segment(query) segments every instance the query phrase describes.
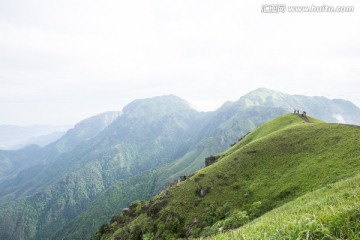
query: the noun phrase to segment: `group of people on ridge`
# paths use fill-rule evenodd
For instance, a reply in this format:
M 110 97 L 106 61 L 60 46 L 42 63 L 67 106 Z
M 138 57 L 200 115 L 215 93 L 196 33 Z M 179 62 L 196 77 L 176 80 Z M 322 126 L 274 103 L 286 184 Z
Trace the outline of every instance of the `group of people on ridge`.
M 300 113 L 299 109 L 294 109 L 294 114 L 296 114 L 300 115 Z M 304 117 L 306 117 L 306 111 L 302 111 L 302 112 L 301 116 Z

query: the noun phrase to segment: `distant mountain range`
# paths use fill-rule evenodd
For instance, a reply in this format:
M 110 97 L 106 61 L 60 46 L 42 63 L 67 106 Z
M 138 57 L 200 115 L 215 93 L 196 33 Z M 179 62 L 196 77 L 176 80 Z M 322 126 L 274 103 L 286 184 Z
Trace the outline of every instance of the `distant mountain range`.
M 24 127 L 12 125 L 0 125 L 0 150 L 17 150 L 26 146 L 34 144 L 42 147 L 53 142 L 61 137 L 65 134 L 66 130 L 70 128 L 70 126 L 59 126 L 39 125 Z
M 360 109 L 350 102 L 342 100 L 331 100 L 321 97 L 294 96 L 262 88 L 245 95 L 235 102 L 228 102 L 215 111 L 209 112 L 197 112 L 185 100 L 172 95 L 136 100 L 128 105 L 120 112 L 107 112 L 82 121 L 58 140 L 42 148 L 32 146 L 16 151 L 0 151 L 0 239 L 83 239 L 94 234 L 98 227 L 133 201 L 140 199 L 148 199 L 181 175 L 187 175 L 203 167 L 205 157 L 221 152 L 256 127 L 265 122 L 284 113 L 293 112 L 294 108 L 305 110 L 311 115 L 328 122 L 343 122 L 360 125 Z

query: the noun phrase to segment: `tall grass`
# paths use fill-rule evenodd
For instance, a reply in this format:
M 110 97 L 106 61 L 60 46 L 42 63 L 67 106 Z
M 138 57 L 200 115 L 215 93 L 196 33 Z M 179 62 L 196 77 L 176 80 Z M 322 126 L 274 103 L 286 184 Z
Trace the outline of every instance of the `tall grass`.
M 208 239 L 220 240 L 225 239 L 360 239 L 360 175 L 357 176 L 325 187 L 316 191 L 307 194 L 295 200 L 269 212 L 261 217 L 234 231 L 219 234 Z

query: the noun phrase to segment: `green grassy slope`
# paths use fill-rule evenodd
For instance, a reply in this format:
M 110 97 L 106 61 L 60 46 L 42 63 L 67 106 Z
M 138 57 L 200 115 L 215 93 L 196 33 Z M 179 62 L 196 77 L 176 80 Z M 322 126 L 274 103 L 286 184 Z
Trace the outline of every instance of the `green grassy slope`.
M 167 189 L 142 206 L 139 210 L 114 218 L 110 225 L 101 228 L 94 239 L 105 239 L 116 236 L 122 239 L 128 237 L 136 238 L 135 234 L 139 236 L 157 236 L 161 239 L 167 239 L 173 237 L 198 237 L 216 232 L 215 226 L 222 226 L 220 221 L 230 217 L 233 221 L 228 228 L 236 227 L 249 220 L 253 219 L 302 195 L 326 185 L 357 174 L 360 169 L 360 148 L 354 143 L 358 143 L 360 139 L 360 130 L 351 126 L 336 124 L 327 124 L 311 119 L 313 123 L 306 123 L 296 115 L 288 114 L 266 123 L 247 136 L 226 152 L 222 154 L 218 162 L 197 172 L 185 181 L 176 186 Z
M 228 150 L 229 151 L 224 152 L 225 154 L 229 154 L 250 143 L 251 142 L 286 128 L 291 127 L 298 125 L 302 123 L 306 123 L 304 119 L 299 118 L 299 116 L 295 114 L 286 114 L 288 115 L 284 115 L 277 117 L 277 118 L 264 123 L 257 128 L 256 131 L 251 132 L 247 135 L 243 137 L 239 143 L 238 143 Z M 308 116 L 309 117 L 305 117 L 312 123 L 321 123 L 323 122 L 319 120 Z
M 148 199 L 167 186 L 179 176 L 189 174 L 204 166 L 204 158 L 208 156 L 222 151 L 237 139 L 257 125 L 284 112 L 284 109 L 256 107 L 243 111 L 231 107 L 207 114 L 196 112 L 180 99 L 169 95 L 166 100 L 161 98 L 137 101 L 124 108 L 123 114 L 107 128 L 86 142 L 86 138 L 93 136 L 93 130 L 98 128 L 91 125 L 88 120 L 84 121 L 60 140 L 47 148 L 53 157 L 46 160 L 46 164 L 25 170 L 16 178 L 12 180 L 13 185 L 6 184 L 1 190 L 11 190 L 26 185 L 21 191 L 27 190 L 30 196 L 11 203 L 6 203 L 0 207 L 0 227 L 5 230 L 0 232 L 0 239 L 10 239 L 20 236 L 25 239 L 83 239 L 92 236 L 101 225 L 113 215 L 118 213 L 132 201 L 139 199 Z M 77 146 L 73 146 L 81 139 L 85 140 Z M 35 195 L 30 194 L 47 187 Z M 58 157 L 55 153 L 66 151 Z M 90 118 L 91 122 L 100 118 Z
M 112 122 L 114 115 L 108 117 L 92 118 L 83 122 L 75 127 L 74 131 L 69 131 L 66 137 L 45 148 L 30 158 L 39 164 L 31 168 L 15 166 L 7 153 L 0 152 L 0 171 L 10 173 L 11 179 L 0 182 L 0 201 L 4 202 L 0 207 L 0 239 L 22 238 L 27 239 L 83 239 L 92 235 L 105 219 L 109 219 L 112 215 L 117 214 L 132 201 L 136 199 L 146 199 L 158 192 L 179 176 L 189 174 L 204 166 L 204 158 L 225 150 L 229 145 L 260 124 L 297 107 L 328 121 L 337 118 L 355 123 L 352 119 L 359 119 L 360 110 L 349 103 L 344 102 L 340 104 L 324 98 L 311 98 L 303 96 L 292 96 L 260 88 L 235 102 L 228 102 L 214 112 L 199 113 L 189 107 L 186 102 L 174 96 L 157 97 L 150 100 L 137 100 L 123 109 L 122 115 Z M 267 132 L 257 131 L 258 135 L 243 141 L 227 152 L 223 159 L 251 141 L 259 140 L 269 133 L 281 129 L 274 123 L 271 129 L 266 126 Z M 28 153 L 19 153 L 21 162 L 35 163 L 21 160 L 23 155 L 28 159 Z M 302 119 L 292 119 L 297 123 L 302 124 Z M 277 122 L 282 127 L 289 125 Z M 17 202 L 7 202 L 13 198 Z
M 100 226 L 114 215 L 121 213 L 122 209 L 128 206 L 130 202 L 137 200 L 148 200 L 149 198 L 170 185 L 170 183 L 182 175 L 186 175 L 190 174 L 204 166 L 204 159 L 209 156 L 225 150 L 235 141 L 259 124 L 283 113 L 282 109 L 266 107 L 268 108 L 255 107 L 244 111 L 234 109 L 229 106 L 201 118 L 200 125 L 194 129 L 206 129 L 192 138 L 193 144 L 186 153 L 172 162 L 165 164 L 157 168 L 146 171 L 131 177 L 131 179 L 124 179 L 117 182 L 104 192 L 99 195 L 93 202 L 89 204 L 86 210 L 66 224 L 62 229 L 58 229 L 55 235 L 51 236 L 55 239 L 82 239 L 92 236 Z M 153 146 L 146 143 L 142 147 L 143 151 L 149 146 Z M 196 130 L 191 132 L 196 135 Z
M 219 234 L 209 238 L 218 240 L 227 239 L 324 239 L 360 239 L 360 174 L 356 176 L 333 184 L 329 184 L 325 187 L 300 197 L 295 200 L 269 212 L 237 230 Z

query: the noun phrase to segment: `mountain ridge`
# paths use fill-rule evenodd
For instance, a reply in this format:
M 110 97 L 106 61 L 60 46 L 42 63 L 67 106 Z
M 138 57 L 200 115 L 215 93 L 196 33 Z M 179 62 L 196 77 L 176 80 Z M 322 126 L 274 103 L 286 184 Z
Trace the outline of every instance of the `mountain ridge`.
M 120 239 L 155 236 L 160 239 L 199 237 L 215 233 L 224 226 L 226 219 L 236 224 L 242 224 L 235 217 L 245 213 L 244 218 L 252 220 L 271 210 L 297 198 L 309 191 L 317 189 L 326 185 L 355 175 L 360 172 L 359 150 L 356 146 L 348 143 L 357 142 L 360 138 L 359 129 L 352 126 L 337 124 L 328 124 L 310 118 L 313 123 L 304 122 L 303 119 L 294 114 L 286 114 L 262 125 L 253 132 L 249 134 L 228 150 L 218 155 L 218 159 L 215 163 L 192 174 L 187 179 L 176 186 L 165 189 L 148 202 L 137 202 L 130 205 L 130 210 L 122 215 L 114 216 L 108 225 L 104 225 L 93 239 Z M 268 129 L 275 126 L 276 131 Z M 129 229 L 137 229 L 135 232 Z
M 9 231 L 14 236 L 23 236 L 27 239 L 80 239 L 91 236 L 104 220 L 119 212 L 131 202 L 139 198 L 147 199 L 167 186 L 181 175 L 188 175 L 204 166 L 204 158 L 222 152 L 257 126 L 275 117 L 294 110 L 279 106 L 270 98 L 267 106 L 253 105 L 242 109 L 241 104 L 229 103 L 212 112 L 197 112 L 183 99 L 171 95 L 134 101 L 105 127 L 95 128 L 90 125 L 85 129 L 90 135 L 81 135 L 80 141 L 74 138 L 64 147 L 56 148 L 56 144 L 44 148 L 36 158 L 41 164 L 35 165 L 33 169 L 25 169 L 12 179 L 14 185 L 10 186 L 0 180 L 0 184 L 10 198 L 5 199 L 6 195 L 0 194 L 4 203 L 0 208 L 0 216 L 5 218 L 0 224 L 0 237 L 7 240 Z M 101 211 L 100 201 L 106 202 L 104 215 L 97 216 Z M 316 111 L 320 113 L 324 106 L 318 107 L 322 104 L 314 104 Z M 325 105 L 325 111 L 333 112 L 330 101 L 329 106 Z M 9 158 L 9 152 L 2 152 L 4 159 Z M 19 210 L 28 211 L 25 215 Z M 96 128 L 97 134 L 91 133 Z M 2 165 L 0 153 L 0 170 Z M 20 192 L 27 188 L 28 192 Z M 31 222 L 28 226 L 24 221 Z M 308 99 L 308 104 L 314 99 Z M 142 184 L 135 184 L 140 180 Z M 95 216 L 99 219 L 92 220 Z M 86 136 L 92 136 L 89 140 Z

